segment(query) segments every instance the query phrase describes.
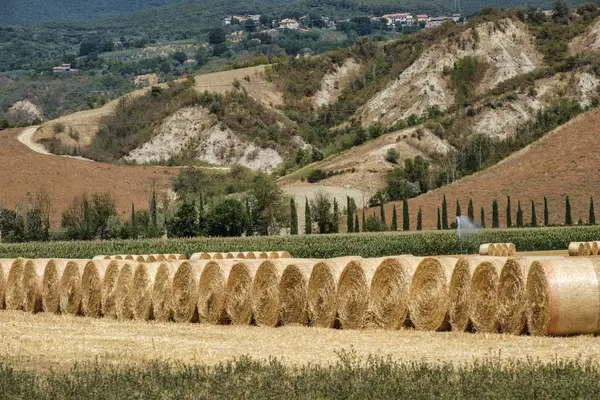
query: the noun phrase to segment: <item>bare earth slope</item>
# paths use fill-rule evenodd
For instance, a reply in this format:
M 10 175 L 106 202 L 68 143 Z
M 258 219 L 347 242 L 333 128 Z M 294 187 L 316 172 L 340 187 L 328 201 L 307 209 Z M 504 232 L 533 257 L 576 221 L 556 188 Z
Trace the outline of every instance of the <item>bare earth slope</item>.
M 0 131 L 0 161 L 2 168 L 0 175 L 0 202 L 4 208 L 14 209 L 17 203 L 25 200 L 28 195 L 34 195 L 39 188 L 44 187 L 50 195 L 52 202 L 52 223 L 59 225 L 62 211 L 70 205 L 73 197 L 85 192 L 89 195 L 96 192 L 110 192 L 114 196 L 119 216 L 124 217 L 128 216 L 133 202 L 138 209 L 147 209 L 146 195 L 149 183 L 155 178 L 159 184 L 167 184 L 170 178 L 179 171 L 174 168 L 129 166 L 123 166 L 85 161 L 64 157 L 36 153 L 17 140 L 19 129 Z
M 436 221 L 437 207 L 441 205 L 444 193 L 448 201 L 448 216 L 455 216 L 456 199 L 460 201 L 462 212 L 466 215 L 468 199 L 473 199 L 476 221 L 479 221 L 480 207 L 484 206 L 487 219 L 487 226 L 491 226 L 491 206 L 493 199 L 499 200 L 500 222 L 502 226 L 505 222 L 506 212 L 506 196 L 511 195 L 513 224 L 516 220 L 517 200 L 521 201 L 525 223 L 530 221 L 531 199 L 535 201 L 538 222 L 543 220 L 543 197 L 548 196 L 551 223 L 564 223 L 565 209 L 565 196 L 570 195 L 573 219 L 575 223 L 581 217 L 585 222 L 588 218 L 589 198 L 593 196 L 597 203 L 600 198 L 600 186 L 596 182 L 600 172 L 600 153 L 597 148 L 598 138 L 600 134 L 600 109 L 579 116 L 523 150 L 512 155 L 500 163 L 486 170 L 458 181 L 451 185 L 423 195 L 409 201 L 412 229 L 416 224 L 416 215 L 420 206 L 423 210 L 424 227 L 435 227 Z M 386 211 L 391 215 L 393 205 L 388 203 Z

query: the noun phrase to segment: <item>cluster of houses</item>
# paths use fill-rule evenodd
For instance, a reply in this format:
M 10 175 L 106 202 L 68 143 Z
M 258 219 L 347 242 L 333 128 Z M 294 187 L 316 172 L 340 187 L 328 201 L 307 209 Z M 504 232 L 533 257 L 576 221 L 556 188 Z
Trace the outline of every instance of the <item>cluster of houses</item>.
M 397 25 L 410 26 L 418 24 L 428 28 L 436 27 L 447 21 L 455 23 L 459 23 L 463 21 L 461 14 L 453 14 L 450 16 L 445 16 L 431 17 L 426 14 L 396 13 L 392 14 L 387 14 L 380 17 L 372 17 L 371 20 L 376 21 L 376 20 L 383 21 L 388 25 Z M 302 18 L 298 20 L 290 18 L 286 18 L 279 21 L 272 21 L 273 26 L 279 29 L 303 30 L 301 27 Z M 258 25 L 260 22 L 260 15 L 235 15 L 224 18 L 224 25 L 231 25 L 236 20 L 241 24 L 245 24 L 247 20 L 252 20 Z M 348 20 L 335 21 L 323 16 L 323 21 L 328 28 L 334 28 L 336 22 L 348 22 Z

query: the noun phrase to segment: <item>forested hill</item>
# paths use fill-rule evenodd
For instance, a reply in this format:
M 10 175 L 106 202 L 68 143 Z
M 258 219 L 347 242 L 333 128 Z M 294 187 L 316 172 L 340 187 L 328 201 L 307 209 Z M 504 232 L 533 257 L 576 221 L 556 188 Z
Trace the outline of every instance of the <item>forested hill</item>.
M 0 24 L 37 24 L 41 23 L 92 19 L 129 13 L 177 3 L 190 3 L 181 8 L 182 12 L 193 10 L 201 13 L 208 8 L 211 13 L 220 13 L 224 15 L 234 12 L 226 2 L 214 4 L 206 0 L 48 0 L 4 0 L 0 20 Z M 428 13 L 438 15 L 455 11 L 455 0 L 449 0 L 275 0 L 241 0 L 235 5 L 236 10 L 244 10 L 248 12 L 256 12 L 263 11 L 271 5 L 279 10 L 298 13 L 319 12 L 333 15 L 338 12 L 344 15 L 362 13 L 360 14 L 380 15 L 385 13 L 405 11 Z M 459 0 L 460 12 L 467 16 L 479 11 L 481 7 L 509 8 L 523 6 L 523 2 L 519 0 Z M 551 8 L 553 0 L 534 0 L 526 2 L 527 6 Z M 568 3 L 574 5 L 584 2 L 575 0 Z
M 3 0 L 4 4 L 0 13 L 0 23 L 11 24 L 29 24 L 73 20 L 91 19 L 111 15 L 133 12 L 155 7 L 186 1 L 187 0 Z

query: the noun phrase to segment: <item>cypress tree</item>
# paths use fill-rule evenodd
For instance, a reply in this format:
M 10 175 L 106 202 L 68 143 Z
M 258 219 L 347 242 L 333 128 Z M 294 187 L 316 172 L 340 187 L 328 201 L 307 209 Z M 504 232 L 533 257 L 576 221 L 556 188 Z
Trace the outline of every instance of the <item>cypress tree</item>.
M 458 199 L 456 202 L 456 216 L 459 217 L 462 215 L 460 204 Z
M 441 230 L 441 220 L 440 213 L 440 209 L 438 206 L 437 211 L 437 225 L 436 223 L 437 230 Z
M 480 224 L 481 228 L 486 228 L 485 213 L 484 209 L 485 208 L 481 207 L 480 214 Z
M 353 210 L 349 195 L 348 197 L 347 195 L 347 229 L 348 233 L 350 233 L 354 232 L 353 215 Z
M 566 197 L 565 206 L 565 225 L 569 226 L 573 224 L 573 220 L 572 219 L 570 201 L 569 196 Z
M 390 230 L 392 231 L 396 231 L 398 230 L 397 219 L 397 213 L 395 205 L 395 203 L 393 207 L 393 212 L 391 224 Z
M 290 198 L 290 233 L 292 235 L 298 235 L 298 219 L 296 207 L 294 197 Z
M 537 227 L 537 217 L 535 207 L 535 203 L 532 199 L 531 202 L 531 227 Z
M 522 228 L 523 226 L 523 215 L 520 203 L 520 199 L 518 202 L 517 214 L 516 219 L 517 227 Z
M 384 203 L 382 202 L 380 205 L 380 214 L 381 222 L 383 227 L 386 227 L 386 220 L 384 207 Z
M 408 202 L 405 198 L 403 201 L 403 230 L 405 231 L 409 231 L 410 229 L 409 213 Z
M 307 198 L 305 198 L 305 234 L 312 234 L 312 223 L 310 206 L 309 202 Z
M 492 228 L 499 228 L 499 220 L 498 203 L 496 199 L 493 200 L 492 211 Z
M 506 217 L 506 224 L 507 228 L 513 227 L 512 226 L 512 220 L 511 205 L 510 196 L 507 196 L 507 200 Z
M 474 209 L 472 199 L 470 199 L 468 205 L 468 217 L 471 222 L 473 222 L 475 221 L 474 216 Z
M 156 227 L 157 229 L 157 210 L 156 193 L 155 188 L 153 188 L 152 193 L 150 208 L 150 215 L 152 223 L 155 229 Z
M 253 221 L 252 210 L 251 210 L 249 202 L 248 197 L 246 197 L 245 202 L 246 214 L 247 218 L 247 222 L 246 235 L 249 236 L 253 236 L 254 232 L 253 225 Z
M 363 207 L 362 218 L 362 230 L 364 233 L 365 229 L 366 222 L 365 211 Z
M 547 197 L 544 197 L 544 226 L 549 226 L 549 217 L 548 202 Z
M 593 197 L 590 197 L 590 204 L 589 211 L 588 222 L 590 225 L 594 225 L 596 224 L 595 217 L 594 204 Z
M 131 208 L 131 224 L 132 234 L 132 238 L 137 239 L 138 234 L 137 233 L 137 227 L 135 215 L 135 208 L 133 203 L 132 201 Z
M 444 194 L 442 205 L 442 229 L 446 230 L 447 229 L 449 228 L 448 223 L 447 204 L 446 197 Z
M 355 214 L 354 219 L 354 232 L 358 233 L 360 230 L 358 214 Z
M 333 209 L 332 222 L 332 232 L 335 233 L 339 233 L 339 229 L 340 217 L 339 208 L 336 197 L 335 199 L 334 197 Z
M 422 230 L 422 210 L 420 207 L 418 212 L 417 219 L 417 226 L 416 228 L 418 231 Z

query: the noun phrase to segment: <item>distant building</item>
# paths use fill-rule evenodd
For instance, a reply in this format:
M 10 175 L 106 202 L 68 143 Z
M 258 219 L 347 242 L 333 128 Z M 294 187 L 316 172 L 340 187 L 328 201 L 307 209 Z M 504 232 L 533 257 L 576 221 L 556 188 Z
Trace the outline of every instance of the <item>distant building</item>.
M 70 73 L 73 71 L 71 67 L 71 64 L 63 64 L 60 66 L 54 67 L 53 69 L 53 73 Z
M 448 21 L 455 22 L 453 18 L 454 17 L 442 16 L 440 17 L 435 17 L 429 18 L 429 19 L 426 23 L 425 28 L 431 28 L 436 27 Z
M 411 25 L 414 23 L 414 19 L 412 15 L 409 13 L 396 13 L 394 14 L 387 14 L 382 16 L 382 19 L 386 20 L 386 24 L 389 25 L 393 25 L 391 24 L 398 25 L 396 24 L 405 25 Z
M 284 19 L 279 22 L 279 28 L 282 29 L 289 29 L 296 30 L 300 28 L 299 22 L 293 19 L 286 18 L 288 19 Z
M 244 31 L 242 30 L 234 32 L 231 33 L 231 38 L 232 42 L 239 42 L 243 39 L 244 35 Z
M 455 13 L 454 15 L 453 13 L 451 17 L 454 22 L 457 23 L 459 22 L 461 18 L 461 14 L 459 13 Z
M 231 25 L 232 19 L 232 17 L 226 17 L 224 20 L 224 25 Z
M 240 23 L 244 23 L 247 20 L 251 20 L 255 22 L 259 22 L 261 14 L 254 15 L 246 14 L 248 15 L 239 16 L 235 16 L 231 17 L 234 18 L 240 22 Z
M 429 20 L 429 16 L 426 14 L 420 14 L 416 15 L 416 21 L 419 22 L 427 22 Z

